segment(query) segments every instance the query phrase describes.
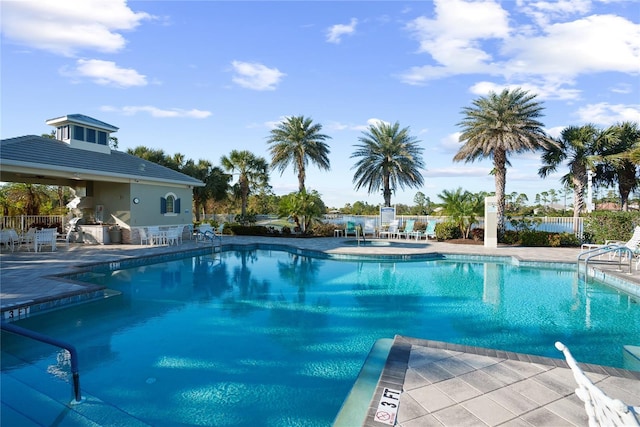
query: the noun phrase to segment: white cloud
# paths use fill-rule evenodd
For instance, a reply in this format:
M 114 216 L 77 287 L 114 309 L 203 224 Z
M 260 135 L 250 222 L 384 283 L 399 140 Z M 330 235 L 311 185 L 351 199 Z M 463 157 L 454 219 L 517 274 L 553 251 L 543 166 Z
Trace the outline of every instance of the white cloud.
M 547 24 L 552 20 L 562 19 L 577 14 L 585 14 L 589 12 L 592 4 L 591 0 L 556 0 L 552 2 L 548 1 L 533 1 L 527 2 L 519 0 L 517 6 L 521 6 L 524 13 L 532 17 L 538 25 L 543 26 Z
M 210 112 L 196 109 L 186 110 L 176 108 L 172 109 L 162 109 L 152 106 L 126 106 L 122 107 L 104 106 L 100 110 L 108 112 L 114 112 L 129 116 L 135 115 L 139 113 L 146 113 L 155 118 L 188 118 L 203 119 L 209 117 L 212 113 Z
M 286 74 L 282 73 L 276 68 L 269 68 L 262 64 L 237 61 L 233 61 L 232 64 L 233 70 L 235 74 L 232 78 L 233 82 L 245 88 L 262 91 L 263 90 L 274 90 L 279 83 Z
M 543 81 L 531 83 L 513 84 L 500 84 L 486 81 L 482 81 L 476 83 L 470 87 L 470 92 L 480 96 L 485 96 L 491 92 L 498 93 L 507 88 L 511 90 L 518 88 L 537 95 L 538 100 L 546 99 L 549 100 L 574 100 L 580 98 L 581 90 L 563 87 L 561 82 Z
M 352 127 L 353 130 L 362 131 L 368 131 L 371 126 L 377 126 L 381 124 L 391 125 L 390 124 L 390 122 L 385 121 L 381 119 L 373 118 L 371 118 L 367 120 L 366 125 L 356 125 Z
M 576 113 L 582 123 L 591 123 L 603 126 L 610 126 L 620 122 L 627 121 L 640 122 L 640 104 L 630 105 L 616 104 L 603 103 L 589 104 L 579 109 Z
M 145 75 L 139 74 L 136 70 L 123 68 L 118 67 L 115 62 L 92 59 L 93 60 L 85 60 L 81 59 L 76 61 L 76 68 L 71 71 L 64 69 L 61 70 L 61 74 L 75 78 L 88 78 L 97 84 L 111 86 L 126 87 L 147 85 L 147 80 Z
M 408 84 L 417 85 L 454 75 L 485 74 L 501 77 L 506 82 L 500 86 L 530 86 L 541 98 L 566 100 L 579 98 L 581 92 L 573 88 L 577 76 L 591 73 L 616 72 L 638 75 L 640 59 L 640 25 L 620 16 L 610 15 L 592 15 L 574 19 L 574 15 L 584 15 L 590 11 L 592 2 L 585 0 L 562 0 L 555 2 L 522 0 L 517 2 L 511 16 L 496 1 L 436 0 L 434 18 L 418 17 L 405 26 L 419 42 L 418 52 L 430 54 L 426 65 L 415 65 L 399 75 L 400 80 Z M 482 93 L 493 84 L 481 81 L 472 91 Z M 534 25 L 522 19 L 522 13 L 534 18 Z
M 521 76 L 537 75 L 550 76 L 557 79 L 569 79 L 581 74 L 587 73 L 613 71 L 627 73 L 638 73 L 638 65 L 640 61 L 640 26 L 622 17 L 610 15 L 593 15 L 576 21 L 554 24 L 543 28 L 537 38 L 530 35 L 520 35 L 508 41 L 503 48 L 503 53 L 512 56 L 506 64 L 505 74 Z
M 144 20 L 153 18 L 149 14 L 142 12 L 134 12 L 127 5 L 125 0 L 57 0 L 53 1 L 3 1 L 1 19 L 3 37 L 19 44 L 67 56 L 73 56 L 80 50 L 93 50 L 103 52 L 117 52 L 124 48 L 127 40 L 117 32 L 133 30 Z
M 358 21 L 356 18 L 352 18 L 349 25 L 341 24 L 337 24 L 330 27 L 327 31 L 327 42 L 331 43 L 340 44 L 343 35 L 354 35 Z
M 489 0 L 472 2 L 461 0 L 435 0 L 435 19 L 419 17 L 409 23 L 406 27 L 419 42 L 419 52 L 428 53 L 438 65 L 429 65 L 412 67 L 400 76 L 401 80 L 410 84 L 416 84 L 450 75 L 482 72 L 495 73 L 494 58 L 486 51 L 482 49 L 481 41 L 491 39 L 503 39 L 509 36 L 508 14 L 496 2 Z

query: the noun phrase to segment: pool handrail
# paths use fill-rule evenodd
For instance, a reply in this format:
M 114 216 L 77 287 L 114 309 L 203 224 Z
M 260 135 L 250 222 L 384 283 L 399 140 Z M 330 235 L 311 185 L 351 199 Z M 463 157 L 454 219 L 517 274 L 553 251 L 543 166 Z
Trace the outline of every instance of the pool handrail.
M 618 252 L 618 267 L 619 271 L 622 271 L 622 264 L 623 256 L 622 252 L 626 252 L 626 258 L 628 261 L 628 274 L 632 274 L 632 269 L 631 265 L 635 254 L 631 249 L 623 245 L 615 244 L 604 245 L 604 246 L 584 251 L 579 254 L 577 260 L 579 266 L 580 262 L 584 260 L 585 266 L 585 274 L 588 270 L 588 266 L 589 262 L 600 264 L 613 264 L 610 257 L 612 253 Z M 590 261 L 595 257 L 600 257 L 605 254 L 609 254 L 609 259 L 605 261 L 600 260 L 598 261 Z
M 82 402 L 80 387 L 80 383 L 78 361 L 78 354 L 76 349 L 73 345 L 49 336 L 21 327 L 9 322 L 3 321 L 0 324 L 0 329 L 19 335 L 20 335 L 61 348 L 69 352 L 71 363 L 71 369 L 73 381 L 72 385 L 73 389 L 74 400 L 70 403 L 73 405 L 78 404 Z

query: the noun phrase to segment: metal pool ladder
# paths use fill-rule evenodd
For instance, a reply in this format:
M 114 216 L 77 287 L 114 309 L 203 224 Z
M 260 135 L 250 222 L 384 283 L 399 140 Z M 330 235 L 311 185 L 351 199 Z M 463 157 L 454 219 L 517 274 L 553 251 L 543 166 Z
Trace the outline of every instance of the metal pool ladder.
M 71 369 L 73 380 L 73 385 L 72 383 L 74 399 L 70 404 L 74 405 L 82 403 L 82 399 L 80 389 L 80 384 L 78 364 L 78 353 L 74 346 L 70 344 L 52 337 L 50 337 L 28 329 L 20 327 L 11 323 L 2 321 L 0 324 L 0 329 L 19 335 L 23 336 L 58 347 L 68 351 L 70 353 L 71 365 Z
M 583 252 L 578 255 L 578 273 L 580 273 L 580 263 L 584 261 L 585 278 L 587 277 L 589 264 L 612 265 L 617 265 L 618 266 L 617 270 L 623 272 L 623 264 L 626 268 L 629 275 L 632 271 L 632 264 L 634 256 L 634 252 L 626 246 L 616 245 L 606 245 L 601 247 L 596 248 Z M 606 259 L 602 259 L 603 255 L 606 255 Z

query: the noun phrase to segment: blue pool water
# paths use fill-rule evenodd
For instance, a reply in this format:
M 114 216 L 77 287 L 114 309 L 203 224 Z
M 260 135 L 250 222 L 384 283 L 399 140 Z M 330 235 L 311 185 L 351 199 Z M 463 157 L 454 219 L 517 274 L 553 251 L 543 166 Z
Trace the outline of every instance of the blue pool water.
M 330 426 L 355 380 L 369 351 L 378 338 L 392 338 L 395 334 L 560 358 L 552 343 L 559 340 L 569 346 L 578 361 L 623 367 L 622 345 L 640 345 L 640 303 L 608 287 L 579 280 L 575 271 L 546 268 L 523 268 L 504 263 L 457 260 L 377 261 L 319 259 L 282 251 L 252 250 L 223 252 L 115 271 L 97 271 L 81 279 L 121 292 L 119 296 L 17 321 L 18 325 L 74 343 L 79 353 L 82 391 L 92 401 L 78 406 L 88 412 L 97 401 L 137 421 L 156 426 Z M 55 378 L 68 379 L 68 363 L 59 350 L 14 335 L 2 333 L 2 397 L 11 398 L 13 384 L 22 383 L 47 389 Z M 57 425 L 65 425 L 69 415 L 56 415 Z M 69 402 L 69 392 L 55 399 Z M 2 425 L 7 425 L 7 417 L 3 409 Z

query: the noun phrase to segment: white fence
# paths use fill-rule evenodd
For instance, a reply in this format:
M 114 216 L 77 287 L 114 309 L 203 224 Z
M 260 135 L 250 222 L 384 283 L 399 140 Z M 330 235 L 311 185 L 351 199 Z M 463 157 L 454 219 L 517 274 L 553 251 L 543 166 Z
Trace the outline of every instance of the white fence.
M 563 217 L 532 217 L 527 220 L 533 220 L 529 226 L 531 230 L 559 233 L 564 232 L 575 234 L 578 238 L 582 238 L 583 232 L 583 218 Z M 347 221 L 352 221 L 358 224 L 364 225 L 365 219 L 374 219 L 376 223 L 376 228 L 380 228 L 380 215 L 326 215 L 325 220 L 330 223 L 341 224 Z M 400 215 L 395 216 L 400 220 L 401 225 L 408 219 L 413 219 L 419 222 L 427 223 L 427 221 L 446 222 L 450 218 L 446 216 L 401 215 Z M 516 230 L 517 227 L 511 224 L 511 221 L 505 218 L 505 230 Z M 472 228 L 484 228 L 484 217 L 480 217 Z M 511 218 L 517 221 L 523 218 Z
M 22 216 L 0 217 L 2 221 L 2 229 L 14 229 L 20 232 L 26 232 L 33 224 L 43 225 L 47 228 L 55 226 L 60 226 L 63 231 L 66 225 L 65 222 L 65 216 L 61 215 L 20 215 Z

